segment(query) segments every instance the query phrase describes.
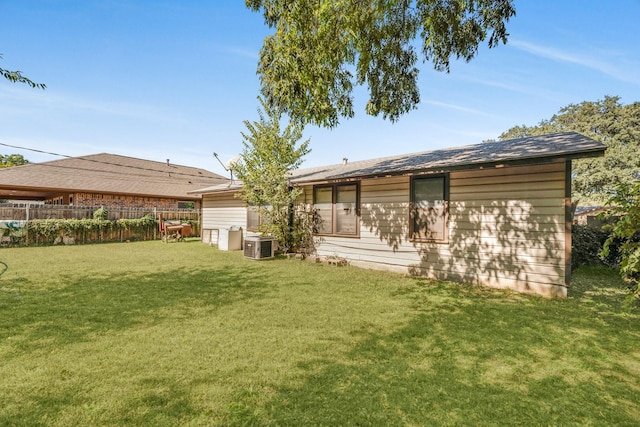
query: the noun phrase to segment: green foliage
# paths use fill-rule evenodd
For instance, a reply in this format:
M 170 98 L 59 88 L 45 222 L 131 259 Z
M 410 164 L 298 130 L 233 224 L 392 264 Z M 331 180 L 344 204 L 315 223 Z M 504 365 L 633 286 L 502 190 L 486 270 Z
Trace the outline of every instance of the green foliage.
M 147 214 L 141 218 L 129 219 L 125 219 L 123 218 L 116 220 L 115 226 L 123 230 L 144 231 L 155 228 L 157 225 L 157 220 Z
M 524 125 L 511 128 L 498 137 L 502 140 L 559 132 L 574 131 L 604 143 L 608 147 L 604 157 L 577 160 L 573 161 L 573 174 L 572 185 L 573 197 L 585 203 L 604 203 L 615 190 L 617 183 L 630 184 L 640 176 L 640 108 L 640 102 L 624 105 L 619 102 L 620 98 L 616 96 L 607 96 L 602 100 L 591 102 L 585 101 L 579 104 L 571 104 L 562 108 L 548 120 L 543 120 L 537 125 L 529 127 Z
M 0 154 L 0 168 L 5 168 L 29 164 L 29 161 L 19 154 L 12 154 L 4 155 Z
M 633 293 L 632 298 L 636 303 L 640 303 L 640 181 L 630 185 L 620 184 L 614 196 L 609 200 L 608 205 L 612 208 L 607 217 L 617 216 L 617 219 L 611 227 L 611 235 L 604 244 L 602 255 L 607 257 L 611 252 L 611 245 L 617 238 L 621 242 L 619 247 L 620 255 L 620 272 L 623 278 L 629 283 Z
M 479 44 L 488 38 L 488 47 L 494 47 L 507 41 L 506 22 L 516 13 L 512 0 L 452 0 L 448 1 L 430 0 L 405 1 L 389 0 L 368 1 L 302 0 L 293 2 L 269 0 L 245 0 L 248 7 L 263 14 L 267 25 L 276 31 L 266 38 L 262 47 L 257 71 L 260 77 L 263 95 L 268 103 L 281 109 L 294 119 L 326 127 L 336 127 L 341 117 L 354 117 L 352 91 L 356 85 L 369 87 L 369 100 L 365 108 L 368 114 L 395 121 L 402 115 L 415 108 L 420 101 L 420 97 L 417 81 L 419 71 L 416 65 L 419 56 L 415 39 L 419 38 L 424 60 L 432 62 L 435 70 L 448 72 L 451 58 L 470 60 L 477 54 Z
M 282 131 L 280 127 L 281 113 L 258 98 L 264 110 L 258 109 L 260 120 L 256 122 L 244 121 L 247 131 L 242 133 L 243 141 L 242 159 L 232 167 L 237 176 L 244 183 L 239 195 L 249 205 L 258 207 L 260 216 L 264 219 L 260 230 L 277 238 L 282 250 L 287 251 L 292 248 L 290 233 L 290 209 L 301 193 L 301 189 L 291 187 L 289 180 L 289 172 L 299 167 L 303 160 L 303 156 L 309 152 L 309 139 L 297 145 L 303 134 L 303 127 L 300 123 L 290 122 Z
M 80 241 L 101 241 L 105 240 L 105 234 L 114 231 L 132 231 L 138 233 L 149 233 L 158 228 L 157 220 L 149 216 L 145 216 L 137 219 L 120 219 L 115 221 L 99 218 L 67 219 L 39 219 L 29 220 L 26 224 L 26 232 L 21 235 L 21 245 L 27 245 L 35 243 L 48 245 L 56 243 L 56 240 L 63 236 L 75 238 L 75 243 L 80 243 Z
M 609 251 L 606 257 L 602 257 L 602 249 L 604 244 L 611 235 L 610 231 L 594 228 L 586 225 L 574 224 L 572 228 L 572 246 L 571 263 L 573 269 L 583 266 L 605 266 L 617 268 L 620 262 L 619 245 L 618 240 L 612 240 L 609 246 Z
M 291 219 L 292 223 L 290 229 L 290 252 L 301 253 L 304 258 L 316 252 L 315 251 L 315 245 L 313 233 L 315 222 L 316 224 L 316 215 L 310 207 L 304 204 L 300 204 L 295 208 Z
M 43 219 L 41 220 L 30 220 L 26 226 L 28 234 L 32 239 L 43 239 L 44 241 L 51 242 L 60 234 L 62 220 L 52 219 Z
M 12 71 L 0 68 L 0 73 L 3 77 L 11 82 L 16 83 L 23 83 L 28 85 L 34 88 L 45 89 L 47 85 L 40 83 L 36 83 L 21 74 L 21 71 Z M 0 59 L 3 57 L 0 53 Z
M 108 210 L 104 208 L 100 208 L 93 212 L 93 218 L 95 219 L 99 219 L 104 220 L 108 219 Z
M 71 236 L 71 237 L 85 233 L 101 233 L 112 229 L 116 225 L 113 221 L 97 218 L 86 218 L 82 219 L 37 219 L 28 221 L 26 227 L 28 236 L 30 240 L 49 244 L 54 243 L 57 238 L 61 236 Z

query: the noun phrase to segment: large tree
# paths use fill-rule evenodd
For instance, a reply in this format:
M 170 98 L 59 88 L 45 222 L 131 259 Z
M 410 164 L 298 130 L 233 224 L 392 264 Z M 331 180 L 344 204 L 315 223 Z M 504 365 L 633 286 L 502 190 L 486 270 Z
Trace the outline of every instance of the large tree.
M 276 237 L 284 250 L 295 249 L 296 242 L 292 242 L 292 207 L 302 190 L 293 187 L 289 184 L 289 173 L 300 166 L 304 157 L 309 151 L 309 139 L 297 144 L 302 139 L 304 127 L 299 123 L 291 121 L 281 130 L 282 112 L 269 106 L 259 97 L 263 109 L 258 109 L 259 121 L 244 121 L 247 131 L 241 133 L 243 140 L 243 148 L 240 161 L 231 167 L 243 184 L 240 196 L 251 206 L 258 210 L 262 220 L 261 231 Z
M 22 74 L 21 71 L 11 71 L 0 67 L 0 74 L 6 79 L 12 82 L 17 83 L 23 83 L 35 88 L 45 89 L 47 85 L 40 83 L 34 82 Z M 2 59 L 2 54 L 0 54 L 0 59 Z
M 607 96 L 602 100 L 593 102 L 585 101 L 579 104 L 571 104 L 562 108 L 549 119 L 543 120 L 533 126 L 514 126 L 499 136 L 501 140 L 558 132 L 574 131 L 600 141 L 608 146 L 604 157 L 576 160 L 573 164 L 573 187 L 574 199 L 581 199 L 581 204 L 590 203 L 603 203 L 616 192 L 617 184 L 630 185 L 640 177 L 640 102 L 624 105 L 620 103 L 620 98 L 616 96 Z
M 368 0 L 364 1 L 342 0 L 245 0 L 249 8 L 262 13 L 268 26 L 275 29 L 275 33 L 267 37 L 261 50 L 258 68 L 263 96 L 268 103 L 284 111 L 292 118 L 321 126 L 335 127 L 341 117 L 351 118 L 354 114 L 352 90 L 356 85 L 368 86 L 369 96 L 366 113 L 393 121 L 417 106 L 420 100 L 418 87 L 417 48 L 421 48 L 423 59 L 432 63 L 436 70 L 448 72 L 451 58 L 470 60 L 476 55 L 479 45 L 488 38 L 488 47 L 494 47 L 507 41 L 506 22 L 516 13 L 512 0 Z

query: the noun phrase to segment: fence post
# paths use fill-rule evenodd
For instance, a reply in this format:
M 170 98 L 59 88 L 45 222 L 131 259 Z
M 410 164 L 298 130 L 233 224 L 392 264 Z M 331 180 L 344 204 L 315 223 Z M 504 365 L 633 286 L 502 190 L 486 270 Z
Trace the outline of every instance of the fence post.
M 158 221 L 157 212 L 157 208 L 154 206 L 153 210 L 154 214 L 154 220 Z M 154 227 L 153 235 L 154 239 L 153 238 L 154 242 L 157 238 L 157 234 L 156 234 L 158 227 Z
M 24 230 L 25 228 L 25 245 L 28 246 L 29 246 L 29 235 L 28 231 L 29 227 L 29 219 L 30 221 L 29 214 L 29 210 L 30 204 L 28 203 L 25 204 L 26 210 L 26 220 Z

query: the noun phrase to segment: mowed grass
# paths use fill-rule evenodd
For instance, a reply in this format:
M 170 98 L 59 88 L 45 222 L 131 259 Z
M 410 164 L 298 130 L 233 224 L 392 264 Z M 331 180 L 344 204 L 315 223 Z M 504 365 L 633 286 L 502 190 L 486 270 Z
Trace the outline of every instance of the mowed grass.
M 79 246 L 1 249 L 0 257 L 10 268 L 0 279 L 0 425 L 35 426 L 103 425 L 107 426 L 242 425 L 306 426 L 469 425 L 637 425 L 640 419 L 640 314 L 620 308 L 625 288 L 611 270 L 585 269 L 576 271 L 570 299 L 554 300 L 450 283 L 434 282 L 348 267 L 334 267 L 293 260 L 247 261 L 240 252 L 226 253 L 192 240 L 184 243 L 143 242 Z

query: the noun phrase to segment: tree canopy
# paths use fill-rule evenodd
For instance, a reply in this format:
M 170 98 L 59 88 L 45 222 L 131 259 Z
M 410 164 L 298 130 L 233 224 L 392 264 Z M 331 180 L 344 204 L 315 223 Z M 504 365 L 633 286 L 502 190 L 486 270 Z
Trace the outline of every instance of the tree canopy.
M 261 50 L 257 72 L 260 78 L 262 94 L 267 103 L 280 109 L 296 120 L 327 127 L 336 127 L 341 117 L 353 118 L 353 88 L 360 85 L 368 87 L 369 97 L 366 107 L 367 114 L 395 121 L 402 115 L 415 108 L 420 101 L 418 85 L 417 48 L 415 41 L 419 38 L 423 61 L 430 61 L 436 70 L 448 72 L 452 58 L 469 61 L 476 55 L 480 44 L 488 38 L 488 47 L 494 47 L 507 41 L 506 22 L 516 13 L 512 0 L 376 0 L 362 1 L 340 0 L 246 0 L 247 7 L 263 14 L 266 24 L 276 31 L 267 37 Z
M 35 88 L 45 89 L 47 85 L 40 83 L 34 82 L 22 74 L 21 71 L 11 71 L 0 67 L 0 74 L 6 79 L 12 82 L 17 83 L 23 83 Z M 2 55 L 0 53 L 0 59 L 2 59 Z
M 20 154 L 12 154 L 4 155 L 0 154 L 0 168 L 5 168 L 23 165 L 31 163 Z
M 244 121 L 247 131 L 241 133 L 243 140 L 243 149 L 240 161 L 232 167 L 239 179 L 243 181 L 243 198 L 249 203 L 256 206 L 269 205 L 273 202 L 273 194 L 281 190 L 284 194 L 289 190 L 288 173 L 292 170 L 298 168 L 303 161 L 302 157 L 309 152 L 309 139 L 297 146 L 298 141 L 303 137 L 303 126 L 296 122 L 291 122 L 282 130 L 280 124 L 282 113 L 269 106 L 260 98 L 262 109 L 258 109 L 259 121 L 252 122 Z
M 579 104 L 571 104 L 560 109 L 558 113 L 534 126 L 515 126 L 501 134 L 498 139 L 503 140 L 559 132 L 574 131 L 599 141 L 608 146 L 604 157 L 577 160 L 573 162 L 572 179 L 574 198 L 579 199 L 584 203 L 603 203 L 616 193 L 617 184 L 630 185 L 640 178 L 640 102 L 624 105 L 620 103 L 620 98 L 616 96 L 606 96 L 603 100 L 593 102 L 585 101 Z

